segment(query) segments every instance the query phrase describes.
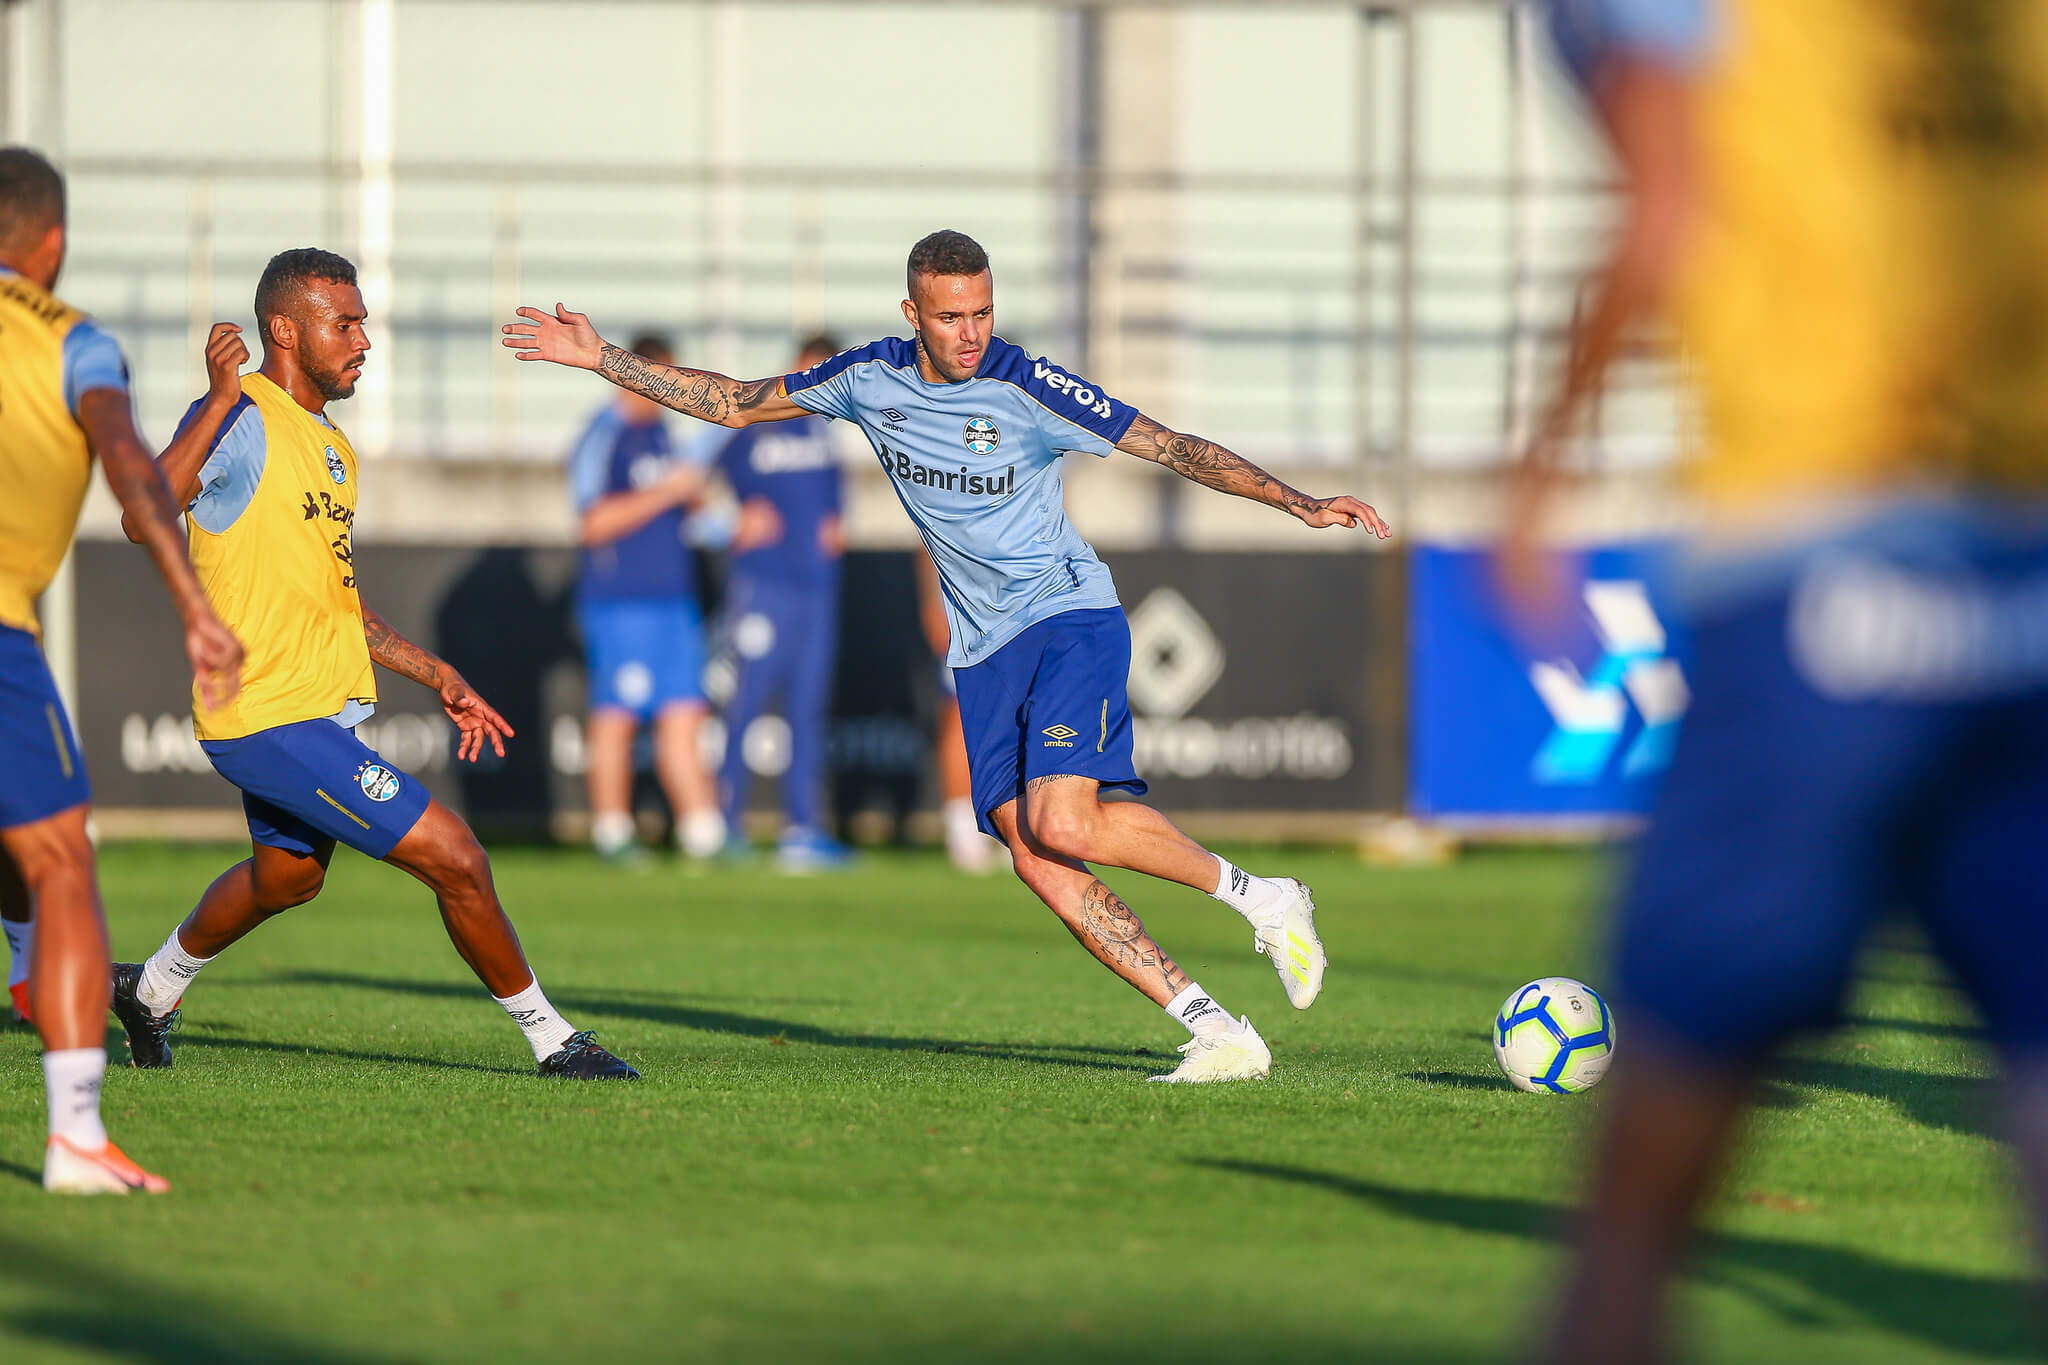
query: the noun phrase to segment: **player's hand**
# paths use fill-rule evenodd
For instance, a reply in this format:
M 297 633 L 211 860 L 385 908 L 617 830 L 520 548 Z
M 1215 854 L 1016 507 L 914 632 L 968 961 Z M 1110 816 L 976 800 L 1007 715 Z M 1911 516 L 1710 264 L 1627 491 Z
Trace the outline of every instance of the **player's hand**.
M 452 673 L 439 690 L 445 712 L 460 732 L 457 751 L 457 760 L 474 762 L 479 756 L 487 738 L 499 759 L 505 756 L 504 739 L 514 736 L 514 729 L 458 675 Z
M 223 405 L 230 405 L 241 398 L 240 369 L 250 358 L 248 347 L 242 339 L 240 325 L 228 322 L 213 324 L 205 349 L 205 362 L 208 378 L 208 398 Z
M 515 350 L 518 359 L 524 361 L 543 360 L 578 368 L 596 369 L 605 343 L 585 315 L 568 310 L 558 302 L 553 315 L 532 307 L 522 306 L 515 311 L 526 321 L 509 323 L 503 327 L 503 345 Z
M 209 608 L 202 607 L 186 621 L 185 644 L 202 705 L 207 709 L 215 709 L 230 702 L 239 692 L 244 651 L 240 642 Z
M 784 530 L 783 522 L 773 503 L 764 497 L 756 496 L 746 499 L 741 505 L 731 545 L 732 553 L 743 553 L 775 544 L 781 540 Z
M 1292 509 L 1295 515 L 1311 528 L 1338 526 L 1367 529 L 1380 539 L 1391 537 L 1391 529 L 1373 508 L 1354 497 L 1346 495 L 1331 498 L 1311 500 Z

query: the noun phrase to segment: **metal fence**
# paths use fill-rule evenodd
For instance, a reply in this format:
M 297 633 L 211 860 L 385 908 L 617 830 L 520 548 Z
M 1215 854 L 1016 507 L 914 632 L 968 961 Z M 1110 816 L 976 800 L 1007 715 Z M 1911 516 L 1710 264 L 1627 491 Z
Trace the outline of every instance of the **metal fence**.
M 589 401 L 588 390 L 510 363 L 491 333 L 516 302 L 569 300 L 612 330 L 659 324 L 699 363 L 753 373 L 780 367 L 795 333 L 825 326 L 852 339 L 899 331 L 900 261 L 909 240 L 942 223 L 974 231 L 997 259 L 1003 333 L 1186 425 L 1271 461 L 1390 468 L 1487 465 L 1515 446 L 1560 352 L 1585 256 L 1610 208 L 1604 169 L 1544 53 L 1534 9 L 1511 0 L 1352 4 L 703 4 L 618 0 L 569 6 L 452 0 L 14 0 L 5 10 L 8 133 L 54 147 L 72 175 L 75 243 L 64 290 L 116 329 L 134 355 L 145 425 L 161 434 L 196 390 L 198 341 L 214 317 L 246 317 L 253 278 L 273 250 L 318 239 L 357 257 L 384 346 L 346 420 L 368 454 L 555 457 Z M 1607 402 L 1592 458 L 1611 463 L 1667 460 L 1681 426 L 1665 374 L 1646 363 Z M 646 43 L 669 44 L 670 64 L 643 58 Z

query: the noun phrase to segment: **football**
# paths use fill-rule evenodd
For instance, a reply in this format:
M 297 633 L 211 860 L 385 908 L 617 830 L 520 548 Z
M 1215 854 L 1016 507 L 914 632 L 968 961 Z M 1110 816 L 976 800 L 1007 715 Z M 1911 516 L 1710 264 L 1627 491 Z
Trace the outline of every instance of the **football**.
M 1493 1030 L 1495 1057 L 1503 1073 L 1520 1089 L 1534 1093 L 1566 1094 L 1588 1090 L 1605 1077 L 1613 1055 L 1617 1033 L 1610 1009 L 1599 994 L 1581 982 L 1567 978 L 1544 978 L 1527 983 L 1509 997 L 1497 1013 Z

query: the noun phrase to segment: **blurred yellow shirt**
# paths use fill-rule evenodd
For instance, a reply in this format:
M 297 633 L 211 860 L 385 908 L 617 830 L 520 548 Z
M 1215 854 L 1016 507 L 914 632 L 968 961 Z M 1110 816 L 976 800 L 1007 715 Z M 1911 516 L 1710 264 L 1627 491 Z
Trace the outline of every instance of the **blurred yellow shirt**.
M 111 354 L 111 372 L 99 377 L 126 390 L 126 375 L 116 347 L 81 314 L 39 286 L 12 271 L 0 270 L 0 624 L 38 634 L 35 602 L 54 575 L 70 545 L 90 479 L 92 453 L 74 414 L 76 333 L 93 335 Z
M 2048 492 L 2048 3 L 1880 0 L 1737 0 L 1724 6 L 1719 44 L 1703 70 L 1703 203 L 1697 238 L 1676 301 L 1677 320 L 1700 386 L 1707 443 L 1692 472 L 1711 515 L 1721 521 L 1783 501 L 1917 488 Z

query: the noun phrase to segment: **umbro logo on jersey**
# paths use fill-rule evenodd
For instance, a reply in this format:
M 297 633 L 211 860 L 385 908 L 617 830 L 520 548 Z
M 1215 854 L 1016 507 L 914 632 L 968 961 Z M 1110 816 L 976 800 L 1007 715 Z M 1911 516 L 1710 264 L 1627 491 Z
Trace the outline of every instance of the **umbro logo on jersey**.
M 1072 741 L 1079 732 L 1061 723 L 1045 728 L 1040 732 L 1046 737 L 1046 747 L 1074 748 Z
M 888 429 L 896 431 L 905 430 L 900 424 L 908 420 L 907 415 L 899 410 L 892 408 L 884 408 L 879 414 L 883 419 L 883 425 Z

